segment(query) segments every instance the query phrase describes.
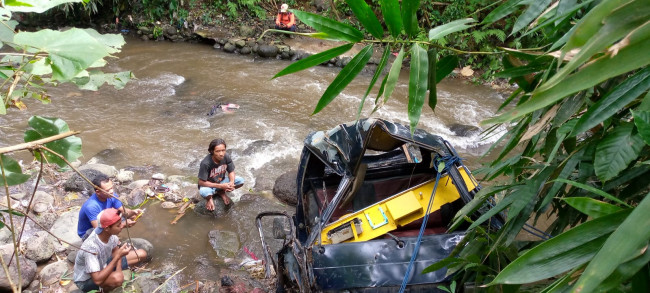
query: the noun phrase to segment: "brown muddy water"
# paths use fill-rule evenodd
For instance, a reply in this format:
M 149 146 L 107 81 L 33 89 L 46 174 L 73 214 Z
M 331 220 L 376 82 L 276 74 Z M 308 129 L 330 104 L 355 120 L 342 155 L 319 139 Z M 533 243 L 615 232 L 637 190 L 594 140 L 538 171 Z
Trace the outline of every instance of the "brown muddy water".
M 169 175 L 196 176 L 199 160 L 204 157 L 210 139 L 221 137 L 227 141 L 237 168 L 237 175 L 244 177 L 248 183 L 233 195 L 235 199 L 250 190 L 256 192 L 266 189 L 256 185 L 256 177 L 274 178 L 296 168 L 305 136 L 312 131 L 329 129 L 340 123 L 355 120 L 359 103 L 371 78 L 370 74 L 361 75 L 333 102 L 318 115 L 310 115 L 320 97 L 340 69 L 329 67 L 318 67 L 273 80 L 272 76 L 288 65 L 287 61 L 269 60 L 224 53 L 207 45 L 163 42 L 148 42 L 127 38 L 126 46 L 104 71 L 111 72 L 130 70 L 138 77 L 121 90 L 105 87 L 97 92 L 81 91 L 67 84 L 50 90 L 52 105 L 41 105 L 36 101 L 26 101 L 28 109 L 24 111 L 11 110 L 8 115 L 0 116 L 0 147 L 20 143 L 29 117 L 33 115 L 63 118 L 73 130 L 81 131 L 83 163 L 100 153 L 108 163 L 120 169 L 131 166 L 153 166 L 154 170 Z M 176 215 L 151 203 L 137 225 L 129 231 L 131 237 L 142 237 L 151 240 L 156 248 L 156 255 L 149 268 L 184 269 L 179 285 L 198 279 L 216 279 L 221 268 L 227 266 L 211 248 L 207 240 L 207 231 L 219 229 L 237 232 L 242 244 L 261 257 L 261 248 L 253 219 L 260 211 L 291 209 L 267 199 L 262 201 L 240 202 L 223 218 L 216 219 L 188 212 L 175 226 L 168 224 Z M 448 139 L 472 169 L 480 165 L 479 156 L 495 139 L 482 140 L 477 134 L 469 137 L 457 137 L 448 127 L 454 123 L 478 126 L 480 121 L 492 116 L 504 99 L 502 95 L 485 86 L 474 85 L 462 80 L 448 78 L 438 85 L 438 105 L 435 113 L 428 109 L 424 110 L 419 127 Z M 407 124 L 408 75 L 404 72 L 391 100 L 373 116 Z M 241 108 L 232 114 L 206 115 L 216 102 L 237 103 Z M 368 98 L 361 117 L 367 117 L 374 105 L 374 98 Z M 27 154 L 17 154 L 18 159 L 31 160 Z

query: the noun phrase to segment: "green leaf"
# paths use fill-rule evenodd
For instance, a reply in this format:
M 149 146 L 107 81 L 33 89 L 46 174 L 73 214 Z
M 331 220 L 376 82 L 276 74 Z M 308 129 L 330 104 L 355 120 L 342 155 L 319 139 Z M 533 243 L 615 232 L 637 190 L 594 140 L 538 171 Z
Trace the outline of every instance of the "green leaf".
M 606 192 L 594 187 L 577 182 L 562 178 L 558 178 L 558 179 L 548 182 L 555 182 L 555 181 L 564 183 L 569 184 L 590 192 L 601 196 L 605 198 L 620 204 L 629 208 L 630 206 L 616 197 Z
M 58 118 L 49 118 L 37 116 L 33 116 L 28 120 L 28 125 L 34 129 L 25 130 L 24 139 L 25 142 L 29 142 L 63 133 L 70 130 L 66 122 Z M 70 162 L 74 161 L 82 155 L 81 150 L 81 138 L 74 136 L 71 136 L 44 144 L 46 147 L 61 155 Z M 42 152 L 49 163 L 55 163 L 60 166 L 63 167 L 67 165 L 63 160 L 47 151 Z
M 403 24 L 402 23 L 401 12 L 399 2 L 399 0 L 380 0 L 379 2 L 381 7 L 382 15 L 383 13 L 385 23 L 389 30 L 393 38 L 396 38 L 401 32 Z
M 312 27 L 318 31 L 325 33 L 330 37 L 339 40 L 355 43 L 361 41 L 363 38 L 363 33 L 352 26 L 335 21 L 316 14 L 295 10 L 289 10 L 294 13 L 298 19 L 307 25 Z
M 417 36 L 420 29 L 418 23 L 417 12 L 419 9 L 420 4 L 420 0 L 402 0 L 402 18 L 404 29 L 409 38 L 413 38 Z
M 527 0 L 509 0 L 495 9 L 487 15 L 481 23 L 482 24 L 491 24 L 511 14 L 519 9 L 517 6 L 522 5 L 521 3 Z
M 599 179 L 604 182 L 609 180 L 619 174 L 622 170 L 626 169 L 629 164 L 638 157 L 641 150 L 645 144 L 640 136 L 633 133 L 633 125 L 629 124 L 625 124 L 617 127 L 601 140 L 597 145 L 594 163 L 594 170 Z
M 353 12 L 357 18 L 368 32 L 378 39 L 382 39 L 384 32 L 382 27 L 377 17 L 372 10 L 364 0 L 346 0 L 346 2 L 350 7 Z
M 48 53 L 52 68 L 52 76 L 54 80 L 66 81 L 71 79 L 79 73 L 96 62 L 110 55 L 115 50 L 103 44 L 104 43 L 90 35 L 84 30 L 74 28 L 63 32 L 46 29 L 35 32 L 21 32 L 16 34 L 13 42 L 31 52 L 35 51 Z
M 357 114 L 357 119 L 359 119 L 364 104 L 367 97 L 374 86 L 379 77 L 383 71 L 388 61 L 389 56 L 391 51 L 391 46 L 387 44 L 384 49 L 384 53 L 383 53 L 379 63 L 377 66 L 368 88 L 365 93 L 361 101 Z
M 529 113 L 547 106 L 569 95 L 581 90 L 587 89 L 608 79 L 633 70 L 644 67 L 650 63 L 650 54 L 645 54 L 650 44 L 650 23 L 649 23 L 630 36 L 629 41 L 625 41 L 628 45 L 620 49 L 616 55 L 606 54 L 594 60 L 580 69 L 580 70 L 564 79 L 556 85 L 545 91 L 536 92 L 529 100 L 523 103 L 499 116 L 486 120 L 481 123 L 501 123 L 515 119 Z
M 599 290 L 603 290 L 600 292 L 611 292 L 618 288 L 619 286 L 639 272 L 643 267 L 647 267 L 647 265 L 650 260 L 650 252 L 647 251 L 640 256 L 630 261 L 626 262 L 622 264 L 604 281 L 599 286 Z M 645 290 L 641 290 L 631 289 L 630 292 L 648 292 L 648 288 L 646 286 Z
M 650 229 L 646 228 L 650 226 L 650 194 L 647 194 L 639 204 L 610 236 L 599 251 L 593 258 L 572 289 L 576 292 L 590 292 L 594 290 L 621 264 L 629 260 L 630 257 L 646 249 L 650 238 Z
M 0 154 L 0 158 L 4 167 L 4 174 L 7 180 L 5 181 L 3 177 L 1 172 L 0 175 L 0 184 L 5 185 L 12 186 L 21 184 L 27 181 L 30 177 L 30 175 L 23 174 L 19 163 L 12 158 L 7 156 L 3 154 Z
M 388 100 L 392 94 L 396 85 L 401 71 L 402 63 L 405 53 L 403 48 L 401 48 L 391 67 L 386 79 L 385 89 L 383 93 L 384 97 L 383 104 L 385 104 Z
M 437 62 L 437 53 L 436 49 L 432 48 L 427 51 L 429 66 L 428 72 L 429 74 L 428 78 L 429 90 L 429 95 L 428 104 L 432 111 L 434 111 L 437 103 L 437 85 L 436 78 L 437 68 L 436 70 Z
M 300 60 L 291 64 L 281 71 L 275 75 L 272 79 L 296 72 L 318 65 L 342 54 L 350 50 L 354 45 L 353 43 L 349 43 L 344 45 L 327 50 Z
M 469 18 L 464 18 L 466 19 L 461 19 L 450 22 L 443 25 L 438 26 L 430 30 L 428 36 L 430 41 L 442 38 L 452 33 L 464 30 L 473 26 L 474 25 L 468 25 L 466 24 L 476 22 L 476 20 Z
M 428 80 L 428 59 L 426 50 L 425 50 L 416 43 L 413 46 L 411 50 L 411 56 L 409 84 L 409 92 L 408 113 L 411 130 L 412 135 L 418 125 L 428 86 L 427 84 Z
M 526 11 L 521 15 L 517 19 L 514 25 L 512 30 L 511 35 L 513 35 L 528 25 L 539 16 L 544 12 L 551 2 L 551 0 L 540 0 L 538 1 L 532 1 L 530 5 Z
M 638 130 L 639 134 L 646 144 L 650 145 L 650 111 L 632 111 L 632 112 L 634 118 L 634 122 Z
M 4 43 L 12 43 L 14 39 L 15 32 L 15 28 L 18 24 L 18 22 L 14 20 L 10 20 L 8 19 L 2 21 L 2 25 L 0 25 L 0 42 Z M 12 14 L 4 9 L 5 8 L 0 7 L 0 12 L 3 12 L 3 15 L 7 15 L 4 13 L 8 13 L 9 17 Z M 1 46 L 2 48 L 1 43 L 0 43 L 0 48 Z
M 581 46 L 579 52 L 551 78 L 536 91 L 546 91 L 553 87 L 562 81 L 570 74 L 585 63 L 593 58 L 593 55 L 602 52 L 616 42 L 619 43 L 610 48 L 609 54 L 615 54 L 615 48 L 619 46 L 628 46 L 626 39 L 632 34 L 639 36 L 643 39 L 647 39 L 648 35 L 648 28 L 642 28 L 650 26 L 647 22 L 647 15 L 650 15 L 650 5 L 642 1 L 630 1 L 613 10 L 605 13 L 605 18 L 598 20 L 603 23 L 597 34 L 590 38 L 585 44 Z M 562 49 L 563 55 L 576 47 L 572 47 L 571 38 L 566 46 Z M 573 36 L 582 36 L 586 33 L 578 27 Z M 611 1 L 606 1 L 597 6 L 605 5 Z M 594 7 L 590 13 L 598 9 Z
M 621 83 L 614 88 L 595 104 L 589 107 L 587 112 L 581 117 L 571 135 L 575 136 L 592 128 L 609 118 L 618 112 L 650 87 L 650 66 L 638 72 Z
M 564 201 L 572 207 L 584 214 L 595 219 L 604 216 L 620 211 L 623 208 L 591 198 L 587 197 L 570 197 L 568 198 L 563 198 Z
M 438 83 L 452 72 L 458 65 L 459 60 L 457 55 L 451 55 L 443 57 L 437 62 L 436 69 L 436 84 Z
M 6 9 L 15 12 L 29 12 L 42 13 L 52 8 L 62 4 L 69 3 L 78 3 L 83 1 L 81 0 L 50 0 L 46 1 L 40 0 L 22 0 L 18 1 L 14 0 L 5 0 L 4 3 Z
M 587 262 L 595 255 L 607 238 L 610 233 L 617 229 L 620 224 L 631 213 L 628 209 L 584 223 L 550 239 L 527 251 L 503 269 L 489 285 L 500 284 L 523 284 L 543 280 L 560 274 Z
M 131 72 L 127 71 L 118 73 L 104 73 L 100 71 L 90 71 L 88 75 L 83 78 L 76 78 L 72 81 L 78 85 L 80 89 L 96 91 L 105 83 L 112 85 L 117 89 L 122 89 L 126 84 L 133 76 Z
M 357 54 L 339 73 L 326 90 L 319 101 L 312 115 L 316 114 L 322 110 L 326 106 L 337 96 L 341 93 L 344 88 L 351 82 L 366 65 L 373 53 L 373 45 L 368 45 Z

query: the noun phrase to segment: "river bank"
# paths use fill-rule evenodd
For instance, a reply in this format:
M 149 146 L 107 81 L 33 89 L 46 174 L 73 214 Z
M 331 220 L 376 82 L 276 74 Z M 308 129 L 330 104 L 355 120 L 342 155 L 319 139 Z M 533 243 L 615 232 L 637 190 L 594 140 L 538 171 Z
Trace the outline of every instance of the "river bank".
M 151 174 L 149 179 L 134 180 L 135 172 L 130 170 L 117 170 L 114 166 L 98 163 L 96 158 L 92 158 L 85 164 L 75 163 L 80 173 L 71 170 L 62 171 L 55 165 L 45 164 L 39 177 L 40 163 L 34 162 L 24 167 L 24 173 L 32 176 L 27 183 L 10 187 L 9 196 L 0 200 L 3 210 L 9 207 L 28 216 L 23 227 L 23 217 L 14 216 L 13 225 L 22 253 L 20 267 L 25 292 L 79 292 L 71 280 L 75 256 L 81 241 L 76 232 L 79 209 L 94 189 L 79 174 L 91 180 L 98 174 L 109 176 L 115 182 L 116 192 L 124 205 L 134 208 L 138 207 L 148 209 L 137 225 L 119 235 L 122 241 L 132 242 L 136 247 L 145 249 L 153 259 L 165 257 L 161 242 L 154 237 L 136 238 L 143 235 L 141 226 L 148 225 L 152 217 L 156 218 L 156 210 L 166 210 L 175 215 L 172 223 L 165 223 L 170 218 L 154 219 L 155 225 L 159 231 L 166 225 L 173 225 L 180 221 L 191 221 L 184 213 L 193 213 L 209 220 L 224 219 L 228 213 L 236 213 L 249 202 L 262 201 L 265 206 L 280 205 L 277 199 L 247 193 L 236 199 L 236 203 L 227 207 L 217 200 L 215 211 L 210 212 L 205 209 L 205 203 L 198 194 L 195 181 L 191 178 L 177 175 Z M 125 273 L 127 282 L 114 292 L 151 292 L 159 288 L 164 292 L 179 292 L 185 284 L 196 292 L 214 292 L 228 289 L 237 292 L 265 292 L 271 290 L 275 280 L 264 278 L 262 261 L 256 256 L 262 254 L 249 243 L 241 243 L 237 234 L 223 229 L 207 231 L 209 245 L 223 265 L 218 271 L 218 276 L 208 279 L 196 279 L 180 274 L 184 268 L 158 266 L 155 261 L 135 267 Z M 0 251 L 7 262 L 13 252 L 12 233 L 7 226 L 0 230 Z M 10 284 L 5 275 L 0 274 L 0 290 L 11 290 Z M 15 260 L 11 266 L 14 272 L 12 278 L 14 284 L 18 279 Z M 205 262 L 205 266 L 212 266 L 211 262 Z M 177 231 L 175 237 L 183 235 Z

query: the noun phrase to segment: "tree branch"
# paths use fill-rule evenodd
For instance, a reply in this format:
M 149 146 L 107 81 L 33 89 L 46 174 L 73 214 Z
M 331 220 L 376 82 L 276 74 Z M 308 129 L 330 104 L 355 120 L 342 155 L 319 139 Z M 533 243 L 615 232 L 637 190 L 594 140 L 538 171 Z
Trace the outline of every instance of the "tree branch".
M 68 132 L 61 133 L 50 137 L 44 138 L 30 142 L 24 143 L 2 148 L 0 148 L 0 154 L 27 149 L 33 149 L 40 145 L 70 136 L 75 135 L 81 133 L 78 131 L 66 131 Z

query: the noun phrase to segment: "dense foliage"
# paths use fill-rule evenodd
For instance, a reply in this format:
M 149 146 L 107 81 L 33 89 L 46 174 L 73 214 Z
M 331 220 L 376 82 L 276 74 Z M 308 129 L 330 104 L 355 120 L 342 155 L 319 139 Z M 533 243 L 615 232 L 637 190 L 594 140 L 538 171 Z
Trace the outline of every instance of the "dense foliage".
M 309 68 L 346 52 L 357 42 L 366 45 L 334 79 L 318 102 L 314 114 L 326 107 L 355 77 L 366 64 L 373 47 L 382 44 L 386 50 L 361 104 L 360 108 L 378 80 L 382 80 L 375 102 L 377 108 L 391 96 L 403 61 L 410 57 L 409 100 L 408 111 L 411 127 L 416 128 L 425 103 L 433 110 L 436 105 L 436 84 L 457 64 L 456 57 L 446 52 L 461 53 L 457 48 L 441 46 L 441 38 L 452 38 L 472 27 L 488 29 L 510 16 L 514 21 L 509 33 L 520 41 L 532 35 L 537 48 L 523 49 L 516 46 L 501 49 L 503 70 L 495 75 L 508 79 L 519 87 L 502 105 L 500 115 L 484 122 L 493 125 L 487 133 L 504 123 L 510 129 L 489 151 L 497 152 L 497 158 L 482 169 L 483 180 L 492 181 L 457 215 L 452 229 L 468 220 L 471 224 L 466 241 L 449 257 L 426 271 L 446 266 L 460 283 L 474 282 L 491 290 L 516 289 L 519 285 L 540 282 L 547 284 L 544 292 L 575 292 L 616 291 L 647 292 L 650 278 L 648 243 L 650 239 L 650 195 L 650 181 L 645 179 L 650 173 L 650 55 L 646 52 L 650 41 L 650 6 L 645 0 L 561 1 L 536 1 L 514 0 L 502 1 L 478 22 L 473 19 L 462 19 L 436 26 L 427 26 L 420 11 L 421 3 L 415 0 L 379 0 L 375 10 L 360 0 L 347 0 L 347 4 L 370 37 L 366 39 L 362 31 L 346 23 L 301 11 L 293 11 L 300 20 L 317 30 L 311 37 L 339 40 L 348 43 L 292 64 L 280 72 L 276 77 Z M 531 227 L 541 217 L 549 223 L 547 230 L 536 232 L 547 240 L 528 243 L 517 241 L 517 235 Z M 502 230 L 493 231 L 480 226 L 498 213 L 506 214 L 507 220 Z M 487 213 L 477 219 L 471 215 L 494 196 L 496 202 Z M 399 49 L 399 54 L 390 65 L 387 52 Z M 382 13 L 385 27 L 375 15 Z M 385 66 L 390 66 L 389 73 L 382 76 Z M 430 28 L 427 35 L 421 26 Z

